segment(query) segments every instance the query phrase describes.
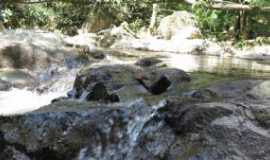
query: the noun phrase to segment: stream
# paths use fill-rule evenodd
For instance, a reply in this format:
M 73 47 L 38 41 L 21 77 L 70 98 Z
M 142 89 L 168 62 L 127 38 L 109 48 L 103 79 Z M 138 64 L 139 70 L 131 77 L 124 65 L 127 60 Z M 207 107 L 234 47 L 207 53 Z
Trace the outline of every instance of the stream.
M 213 56 L 201 55 L 180 54 L 166 53 L 159 53 L 136 51 L 130 51 L 130 54 L 137 53 L 134 55 L 140 55 L 137 57 L 128 57 L 130 56 L 119 57 L 112 55 L 107 55 L 105 59 L 99 62 L 90 64 L 94 66 L 97 65 L 99 66 L 111 64 L 131 64 L 135 62 L 138 58 L 142 58 L 145 55 L 156 55 L 166 66 L 181 69 L 187 72 L 207 72 L 217 74 L 232 74 L 241 76 L 256 77 L 268 77 L 270 73 L 270 64 L 254 61 L 242 59 L 230 58 L 226 58 Z M 43 106 L 50 104 L 53 99 L 66 96 L 68 91 L 72 89 L 75 78 L 77 73 L 81 67 L 70 69 L 67 67 L 61 69 L 61 74 L 48 78 L 42 77 L 38 88 L 46 88 L 46 92 L 42 93 L 38 92 L 36 89 L 22 88 L 13 88 L 7 91 L 0 91 L 0 114 L 2 115 L 19 114 L 35 110 Z M 0 80 L 9 80 L 13 78 L 18 79 L 19 73 L 7 76 L 1 76 Z M 39 75 L 45 75 L 48 73 L 46 72 Z

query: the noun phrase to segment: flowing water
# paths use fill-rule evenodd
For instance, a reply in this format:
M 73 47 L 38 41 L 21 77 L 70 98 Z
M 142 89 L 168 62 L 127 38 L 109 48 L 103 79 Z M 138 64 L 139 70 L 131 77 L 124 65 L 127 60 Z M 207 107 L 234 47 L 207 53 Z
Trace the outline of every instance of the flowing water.
M 182 69 L 188 72 L 192 72 L 201 71 L 206 72 L 227 74 L 230 73 L 234 73 L 237 75 L 244 75 L 260 77 L 268 77 L 270 73 L 270 65 L 266 63 L 241 59 L 229 58 L 216 57 L 212 56 L 198 55 L 183 54 L 161 53 L 143 53 L 146 55 L 155 54 L 162 59 L 166 66 Z M 67 69 L 62 72 L 65 74 L 51 78 L 44 79 L 39 87 L 44 87 L 49 86 L 45 93 L 40 93 L 34 90 L 30 90 L 26 88 L 22 89 L 14 88 L 8 91 L 0 91 L 0 114 L 4 115 L 24 113 L 30 111 L 40 108 L 42 106 L 50 104 L 52 100 L 59 97 L 66 96 L 67 92 L 72 88 L 74 80 L 79 68 L 71 70 Z M 125 64 L 134 63 L 138 57 L 128 60 L 113 56 L 108 56 L 104 60 L 98 63 L 98 65 L 119 64 Z M 4 79 L 3 75 L 0 79 Z M 136 54 L 140 54 L 138 51 Z

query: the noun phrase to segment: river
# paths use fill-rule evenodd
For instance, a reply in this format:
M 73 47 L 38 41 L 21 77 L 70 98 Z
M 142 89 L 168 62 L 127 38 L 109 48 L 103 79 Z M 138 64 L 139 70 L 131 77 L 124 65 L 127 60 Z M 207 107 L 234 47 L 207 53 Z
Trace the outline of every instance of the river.
M 123 64 L 127 64 L 134 63 L 137 59 L 146 56 L 153 55 L 160 58 L 166 66 L 181 69 L 187 72 L 209 72 L 215 74 L 232 74 L 242 76 L 261 78 L 261 77 L 266 78 L 270 75 L 270 64 L 260 62 L 260 61 L 245 60 L 245 59 L 230 58 L 202 55 L 181 54 L 167 53 L 159 53 L 136 51 L 130 51 L 129 54 L 138 55 L 133 57 L 128 56 L 120 57 L 113 55 L 107 55 L 105 59 L 101 61 L 94 64 L 93 65 Z M 35 89 L 23 88 L 13 88 L 7 91 L 0 91 L 0 114 L 2 115 L 19 114 L 31 111 L 39 108 L 45 105 L 50 104 L 53 99 L 60 97 L 66 96 L 67 92 L 72 89 L 73 84 L 76 74 L 80 68 L 73 69 L 65 68 L 60 75 L 40 82 L 39 87 L 48 85 L 49 87 L 46 92 L 42 93 L 37 92 Z M 7 80 L 7 76 L 3 76 L 3 73 L 0 78 L 0 79 Z M 14 77 L 18 76 L 15 73 Z

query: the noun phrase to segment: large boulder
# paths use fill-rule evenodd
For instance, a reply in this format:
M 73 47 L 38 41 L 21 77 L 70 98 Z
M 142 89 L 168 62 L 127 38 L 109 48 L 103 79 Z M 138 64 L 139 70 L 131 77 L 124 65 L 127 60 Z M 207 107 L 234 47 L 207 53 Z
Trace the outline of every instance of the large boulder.
M 124 101 L 133 100 L 142 96 L 159 95 L 163 93 L 167 94 L 174 93 L 176 94 L 177 90 L 181 88 L 184 82 L 190 81 L 190 77 L 183 71 L 178 69 L 173 69 L 159 68 L 151 69 L 138 67 L 130 65 L 107 65 L 109 66 L 93 67 L 89 67 L 82 70 L 78 74 L 75 81 L 73 89 L 69 94 L 70 97 L 82 99 L 88 99 L 89 94 L 93 92 L 93 88 L 97 83 L 101 83 L 105 85 L 106 91 L 109 94 L 113 94 L 119 97 L 120 101 Z
M 161 36 L 166 39 L 171 39 L 172 37 L 179 36 L 183 38 L 194 38 L 200 36 L 200 31 L 196 26 L 196 22 L 194 17 L 191 13 L 184 11 L 177 11 L 179 12 L 174 12 L 173 14 L 166 17 L 162 19 L 158 28 L 158 31 Z
M 240 102 L 234 103 L 215 102 L 209 103 L 198 103 L 193 100 L 182 99 L 173 97 L 154 106 L 149 106 L 143 100 L 138 100 L 130 103 L 112 104 L 108 105 L 73 101 L 66 101 L 58 102 L 31 113 L 7 117 L 0 117 L 0 159 L 29 160 L 45 160 L 49 159 L 64 160 L 68 159 L 77 160 L 91 159 L 106 160 L 117 160 L 121 159 L 138 160 L 157 160 L 161 159 L 172 160 L 180 159 L 187 160 L 192 159 L 197 160 L 201 159 L 214 160 L 250 160 L 257 159 L 259 160 L 270 159 L 269 110 L 269 105 L 251 105 L 243 106 Z
M 44 69 L 48 68 L 51 64 L 58 64 L 63 65 L 67 57 L 72 57 L 73 53 L 65 47 L 64 43 L 60 35 L 58 35 L 55 33 L 46 32 L 38 30 L 7 30 L 0 33 L 0 38 L 1 42 L 0 47 L 0 68 L 4 68 L 27 69 L 31 70 L 38 69 Z
M 10 89 L 12 85 L 8 82 L 3 80 L 0 80 L 0 91 L 6 91 Z

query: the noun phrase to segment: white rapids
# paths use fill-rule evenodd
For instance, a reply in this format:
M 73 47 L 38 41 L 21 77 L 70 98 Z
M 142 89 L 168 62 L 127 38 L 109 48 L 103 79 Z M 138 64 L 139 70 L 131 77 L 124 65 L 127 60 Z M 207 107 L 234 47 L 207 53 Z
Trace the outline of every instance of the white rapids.
M 18 89 L 14 88 L 9 91 L 1 91 L 0 94 L 0 113 L 1 115 L 20 114 L 38 109 L 42 106 L 50 104 L 52 100 L 58 97 L 60 97 L 66 95 L 62 92 L 51 92 L 43 94 L 42 95 L 35 92 L 24 89 Z

